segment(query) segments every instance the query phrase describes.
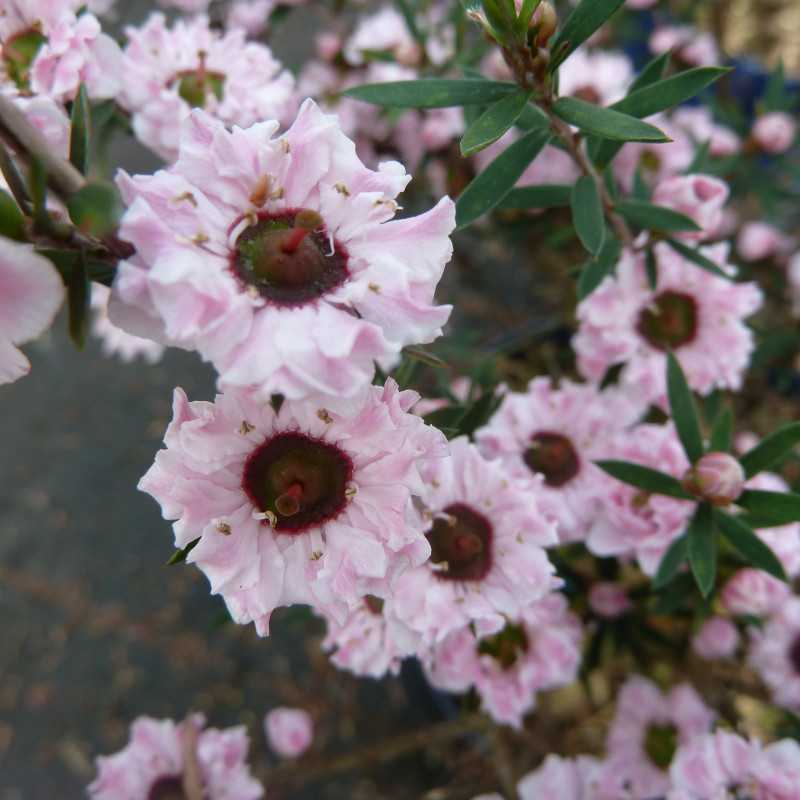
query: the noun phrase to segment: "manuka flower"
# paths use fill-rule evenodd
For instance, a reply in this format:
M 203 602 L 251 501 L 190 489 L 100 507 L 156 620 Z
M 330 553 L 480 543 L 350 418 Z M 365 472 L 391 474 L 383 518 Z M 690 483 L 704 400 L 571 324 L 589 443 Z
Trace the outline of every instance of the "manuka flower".
M 419 397 L 413 392 L 400 392 L 392 380 L 384 388 L 373 387 L 338 413 L 314 403 L 285 400 L 278 411 L 245 392 L 232 391 L 218 397 L 215 403 L 189 402 L 182 390 L 175 391 L 173 419 L 165 435 L 166 446 L 139 485 L 161 504 L 164 517 L 174 520 L 175 542 L 180 549 L 196 543 L 186 557 L 207 575 L 213 593 L 222 595 L 235 622 L 255 622 L 258 633 L 267 635 L 270 614 L 276 607 L 299 603 L 310 604 L 342 621 L 367 593 L 389 594 L 391 581 L 401 569 L 424 562 L 430 552 L 421 523 L 411 514 L 411 495 L 421 490 L 418 468 L 424 459 L 446 455 L 445 437 L 407 410 Z
M 403 346 L 437 338 L 452 309 L 432 304 L 434 291 L 452 251 L 449 235 L 455 226 L 454 205 L 447 197 L 425 215 L 392 221 L 398 207 L 395 198 L 411 179 L 399 163 L 383 163 L 376 172 L 365 168 L 356 156 L 353 144 L 340 130 L 335 117 L 324 115 L 311 100 L 305 102 L 289 132 L 276 138 L 276 121 L 230 131 L 203 111 L 195 111 L 184 125 L 180 157 L 174 166 L 150 176 L 121 175 L 118 182 L 129 208 L 121 223 L 121 236 L 135 245 L 138 254 L 120 266 L 112 294 L 111 321 L 132 333 L 199 351 L 220 372 L 220 387 L 254 387 L 263 399 L 277 392 L 291 399 L 320 395 L 339 400 L 359 394 L 373 377 L 376 361 L 384 370 L 393 367 Z

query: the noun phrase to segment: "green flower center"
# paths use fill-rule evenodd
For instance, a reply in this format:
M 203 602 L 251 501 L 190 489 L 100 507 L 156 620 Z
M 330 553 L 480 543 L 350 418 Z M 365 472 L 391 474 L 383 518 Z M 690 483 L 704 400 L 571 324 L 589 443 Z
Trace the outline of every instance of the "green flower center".
M 182 780 L 181 776 L 169 776 L 157 779 L 151 787 L 147 796 L 147 800 L 187 800 L 186 795 L 183 789 Z
M 546 485 L 556 488 L 563 486 L 575 477 L 580 470 L 580 460 L 570 439 L 560 434 L 552 432 L 538 432 L 531 438 L 531 445 L 525 452 L 523 458 L 527 466 L 535 473 L 543 475 Z
M 477 581 L 485 577 L 491 567 L 492 525 L 486 518 L 465 504 L 457 503 L 443 509 L 442 514 L 447 516 L 436 518 L 432 527 L 426 534 L 431 547 L 431 561 L 440 567 L 435 573 L 437 577 L 445 580 L 468 581 Z
M 678 747 L 678 732 L 674 725 L 651 725 L 647 731 L 645 739 L 645 751 L 652 762 L 661 769 L 665 769 L 670 765 Z
M 243 489 L 260 511 L 272 515 L 275 530 L 282 533 L 297 534 L 335 518 L 345 507 L 347 500 L 347 487 L 353 472 L 353 465 L 348 455 L 335 446 L 295 432 L 277 434 L 255 450 L 246 463 L 243 475 Z
M 650 305 L 641 311 L 636 329 L 642 337 L 655 348 L 662 351 L 678 348 L 691 342 L 696 337 L 698 322 L 697 304 L 692 296 L 681 292 L 665 291 L 658 295 Z
M 182 73 L 177 77 L 178 92 L 181 98 L 191 106 L 201 108 L 205 107 L 209 95 L 215 96 L 218 100 L 222 100 L 224 90 L 225 76 L 219 73 L 210 72 L 201 67 L 199 69 Z
M 506 670 L 511 668 L 528 649 L 529 643 L 525 631 L 521 626 L 509 623 L 503 630 L 492 636 L 482 639 L 478 646 L 478 652 L 483 655 L 488 655 L 492 657 Z
M 30 89 L 30 69 L 40 49 L 47 39 L 39 30 L 31 29 L 22 32 L 10 38 L 3 46 L 3 56 L 8 76 L 16 85 L 19 89 L 24 91 Z

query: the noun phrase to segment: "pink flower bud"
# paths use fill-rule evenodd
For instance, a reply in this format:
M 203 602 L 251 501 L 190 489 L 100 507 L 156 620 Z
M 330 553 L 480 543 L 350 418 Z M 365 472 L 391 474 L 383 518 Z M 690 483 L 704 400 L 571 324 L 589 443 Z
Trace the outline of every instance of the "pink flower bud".
M 779 154 L 788 150 L 793 144 L 797 131 L 796 124 L 790 115 L 784 112 L 771 112 L 760 117 L 752 128 L 752 137 L 761 149 L 768 153 Z
M 787 584 L 760 570 L 753 568 L 739 569 L 728 581 L 721 592 L 721 599 L 723 607 L 731 614 L 738 615 L 769 616 L 791 595 L 791 590 Z
M 599 616 L 610 619 L 619 617 L 631 608 L 631 603 L 625 590 L 621 585 L 613 582 L 603 582 L 592 584 L 588 598 L 590 609 Z
M 683 486 L 690 493 L 717 506 L 724 506 L 728 505 L 738 498 L 744 487 L 745 477 L 743 469 L 737 460 L 728 453 L 718 452 L 712 452 L 704 456 L 692 467 L 686 473 L 683 480 Z
M 767 223 L 757 221 L 748 223 L 742 227 L 737 240 L 737 248 L 742 258 L 748 261 L 757 261 L 771 257 L 784 249 L 787 243 L 787 237 L 776 227 Z
M 712 176 L 697 174 L 698 175 L 675 176 L 662 181 L 654 190 L 653 201 L 656 205 L 665 206 L 685 215 L 695 221 L 702 230 L 698 232 L 682 233 L 683 238 L 698 241 L 709 238 L 714 235 L 722 220 L 722 213 L 729 194 L 728 186 L 721 180 Z
M 270 747 L 279 755 L 286 758 L 296 758 L 307 750 L 313 740 L 313 724 L 310 715 L 304 710 L 285 707 L 279 707 L 270 711 L 265 717 L 264 723 L 265 731 Z
M 734 623 L 723 617 L 715 616 L 707 620 L 692 639 L 692 649 L 697 655 L 706 660 L 722 659 L 731 657 L 735 652 L 740 640 L 738 631 Z

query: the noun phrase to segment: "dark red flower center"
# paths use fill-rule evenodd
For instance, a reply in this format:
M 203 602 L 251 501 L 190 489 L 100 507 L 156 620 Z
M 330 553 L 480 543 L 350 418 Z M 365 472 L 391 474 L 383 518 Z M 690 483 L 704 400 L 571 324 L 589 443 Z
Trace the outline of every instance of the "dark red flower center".
M 655 765 L 661 769 L 665 769 L 670 765 L 678 747 L 678 732 L 675 726 L 669 724 L 665 725 L 650 725 L 646 733 L 644 747 L 648 756 Z
M 521 626 L 509 623 L 503 630 L 492 636 L 482 639 L 478 646 L 478 652 L 492 657 L 497 660 L 503 669 L 510 669 L 517 661 L 523 653 L 527 652 L 529 644 L 527 635 Z
M 313 301 L 344 283 L 349 276 L 347 251 L 339 244 L 330 241 L 321 218 L 316 212 L 305 209 L 297 209 L 275 214 L 262 214 L 256 222 L 245 229 L 238 238 L 233 256 L 233 270 L 242 281 L 258 290 L 261 296 L 275 304 L 286 306 L 297 306 Z
M 598 105 L 602 105 L 602 99 L 599 93 L 595 87 L 589 84 L 580 87 L 571 94 L 576 98 L 592 104 Z
M 245 466 L 243 477 L 243 488 L 259 511 L 273 515 L 274 528 L 281 533 L 296 534 L 335 518 L 345 507 L 347 500 L 347 486 L 352 477 L 353 465 L 349 456 L 338 447 L 296 432 L 280 433 L 268 440 L 252 453 Z
M 491 566 L 492 526 L 488 519 L 465 504 L 457 503 L 444 508 L 441 516 L 436 518 L 432 527 L 426 534 L 432 550 L 431 561 L 440 567 L 435 573 L 440 579 L 463 581 L 477 581 L 485 577 Z
M 789 649 L 789 659 L 796 673 L 800 676 L 800 634 L 794 640 Z
M 38 29 L 34 28 L 15 34 L 3 44 L 2 53 L 8 77 L 22 90 L 29 89 L 31 67 L 40 49 L 47 39 Z
M 543 475 L 547 485 L 555 488 L 563 486 L 575 477 L 580 469 L 580 459 L 570 439 L 558 433 L 545 431 L 537 433 L 531 437 L 531 445 L 525 452 L 523 457 L 526 464 L 533 472 Z
M 187 800 L 183 787 L 181 776 L 168 776 L 157 779 L 151 787 L 147 796 L 147 800 Z
M 364 603 L 368 611 L 372 614 L 378 616 L 382 615 L 384 606 L 384 600 L 374 595 L 366 595 L 364 598 Z
M 641 311 L 636 329 L 642 337 L 656 349 L 664 351 L 678 348 L 692 341 L 696 337 L 698 323 L 697 304 L 693 297 L 684 293 L 672 291 L 665 291 L 658 295 L 650 305 Z
M 198 69 L 182 72 L 176 78 L 178 93 L 190 106 L 201 108 L 205 106 L 209 94 L 214 95 L 219 101 L 223 97 L 225 78 L 223 74 L 206 70 L 202 65 Z

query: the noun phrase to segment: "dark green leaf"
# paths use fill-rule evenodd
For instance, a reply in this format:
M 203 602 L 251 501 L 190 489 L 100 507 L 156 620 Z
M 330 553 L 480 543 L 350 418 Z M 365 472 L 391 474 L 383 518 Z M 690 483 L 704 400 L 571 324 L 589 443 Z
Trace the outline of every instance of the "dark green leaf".
M 79 253 L 74 262 L 67 286 L 69 305 L 69 328 L 70 336 L 76 346 L 81 350 L 84 346 L 88 329 L 91 292 L 91 286 L 89 280 L 86 260 L 83 253 Z
M 672 239 L 666 239 L 667 243 L 675 250 L 685 258 L 691 261 L 698 266 L 714 274 L 727 280 L 731 280 L 731 276 L 722 270 L 720 266 L 705 256 L 698 250 L 688 246 L 678 240 Z
M 800 495 L 793 492 L 776 492 L 761 490 L 745 490 L 736 501 L 737 505 L 743 507 L 757 517 L 768 521 L 773 525 L 787 524 L 793 522 L 800 521 Z
M 786 457 L 800 442 L 800 422 L 795 422 L 782 427 L 766 437 L 739 459 L 748 479 L 753 476 L 774 466 Z
M 704 450 L 699 418 L 696 406 L 682 369 L 676 357 L 671 352 L 667 354 L 667 389 L 671 414 L 684 450 L 690 462 L 694 464 L 703 454 Z
M 468 408 L 465 414 L 459 422 L 458 427 L 460 434 L 471 436 L 476 430 L 486 424 L 497 408 L 502 400 L 502 397 L 496 395 L 491 391 L 486 392 Z
M 67 204 L 71 219 L 78 229 L 89 235 L 101 237 L 113 231 L 117 226 L 122 213 L 122 202 L 116 189 L 112 184 L 100 183 L 90 183 L 69 198 Z
M 689 542 L 688 535 L 685 533 L 673 541 L 662 558 L 655 576 L 653 580 L 653 586 L 657 589 L 662 587 L 671 582 L 678 573 L 681 567 L 688 557 L 688 548 Z
M 761 106 L 765 112 L 770 111 L 785 111 L 791 108 L 793 98 L 791 93 L 787 91 L 785 76 L 785 69 L 783 63 L 780 61 L 775 70 L 771 73 L 763 94 L 761 101 Z
M 542 0 L 524 0 L 515 24 L 515 32 L 520 40 L 524 40 L 526 36 L 531 20 L 536 9 Z
M 712 451 L 719 452 L 730 452 L 732 446 L 733 432 L 733 415 L 730 406 L 725 406 L 715 418 L 710 437 L 710 447 Z
M 568 185 L 545 184 L 512 189 L 498 205 L 497 208 L 512 209 L 547 208 L 568 206 L 570 202 L 572 187 Z
M 586 249 L 593 255 L 597 255 L 602 247 L 605 237 L 605 228 L 603 208 L 601 198 L 594 179 L 589 175 L 579 178 L 572 190 L 571 205 L 573 223 L 579 238 Z
M 717 543 L 714 529 L 711 505 L 702 502 L 698 507 L 689 525 L 688 532 L 688 555 L 691 568 L 697 584 L 703 596 L 708 597 L 713 589 L 717 572 Z
M 580 0 L 567 19 L 556 37 L 550 44 L 550 48 L 553 55 L 550 64 L 551 71 L 555 70 L 567 57 L 596 31 L 624 4 L 624 0 Z
M 632 189 L 632 199 L 645 202 L 649 202 L 650 198 L 650 189 L 643 177 L 641 168 L 637 167 L 637 168 L 634 174 L 634 181 Z
M 484 105 L 492 103 L 519 90 L 515 84 L 475 79 L 422 79 L 420 80 L 390 82 L 363 85 L 346 90 L 341 94 L 364 102 L 387 107 L 414 108 L 433 108 L 470 105 Z
M 469 127 L 461 140 L 460 147 L 463 156 L 469 156 L 479 151 L 501 138 L 516 122 L 528 102 L 530 95 L 522 91 L 518 91 L 495 102 L 473 123 Z
M 408 0 L 395 0 L 396 5 L 398 6 L 408 29 L 417 42 L 424 43 L 424 39 L 416 23 L 414 12 L 409 3 Z
M 523 130 L 527 131 L 535 129 L 550 130 L 550 121 L 546 114 L 537 106 L 528 103 L 524 108 L 517 122 L 517 127 Z
M 425 422 L 437 428 L 441 429 L 448 428 L 457 429 L 467 410 L 466 406 L 460 405 L 453 405 L 430 412 L 424 418 Z
M 714 514 L 717 526 L 731 544 L 749 564 L 766 572 L 781 580 L 786 580 L 786 576 L 780 561 L 766 543 L 745 523 L 739 518 L 725 513 L 716 508 Z
M 696 151 L 692 161 L 685 171 L 685 174 L 689 175 L 699 173 L 706 173 L 708 164 L 707 165 L 710 149 L 710 139 L 699 145 Z
M 82 174 L 86 175 L 89 169 L 91 126 L 91 110 L 85 86 L 82 82 L 72 106 L 71 119 L 69 160 Z
M 510 191 L 528 166 L 538 155 L 548 140 L 550 135 L 548 131 L 533 130 L 518 139 L 492 161 L 465 189 L 456 202 L 456 216 L 458 228 L 463 228 L 497 206 Z
M 631 85 L 628 94 L 632 93 L 639 89 L 643 88 L 659 81 L 663 76 L 669 64 L 672 52 L 668 51 L 653 58 L 641 71 Z
M 655 254 L 652 248 L 647 249 L 645 259 L 645 268 L 649 287 L 654 291 L 656 290 L 658 283 L 658 268 Z
M 692 501 L 695 499 L 685 491 L 677 479 L 669 475 L 645 466 L 629 462 L 613 460 L 600 460 L 595 462 L 600 468 L 618 480 L 650 493 L 665 495 L 679 499 Z
M 2 141 L 0 139 L 0 169 L 8 187 L 18 204 L 23 213 L 27 216 L 31 216 L 31 201 L 27 186 L 15 163 Z
M 553 112 L 562 120 L 577 127 L 584 132 L 604 138 L 618 141 L 665 142 L 671 141 L 663 132 L 656 127 L 633 117 L 609 108 L 605 108 L 571 97 L 564 97 L 556 101 L 553 106 Z
M 621 249 L 621 243 L 612 236 L 607 236 L 603 247 L 597 257 L 587 263 L 581 273 L 578 283 L 578 300 L 582 300 L 594 291 L 611 271 L 618 260 Z
M 23 242 L 26 238 L 24 217 L 19 207 L 16 202 L 7 192 L 0 190 L 0 235 L 7 238 Z
M 616 204 L 615 209 L 629 222 L 642 229 L 663 232 L 696 231 L 702 230 L 695 221 L 685 215 L 671 209 L 636 200 L 625 200 Z
M 200 541 L 200 536 L 198 538 L 192 541 L 183 548 L 181 549 L 177 549 L 166 563 L 168 565 L 173 565 L 184 562 L 191 551 Z

